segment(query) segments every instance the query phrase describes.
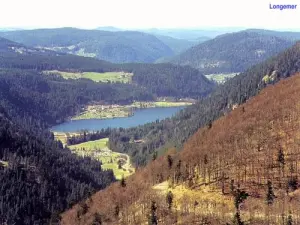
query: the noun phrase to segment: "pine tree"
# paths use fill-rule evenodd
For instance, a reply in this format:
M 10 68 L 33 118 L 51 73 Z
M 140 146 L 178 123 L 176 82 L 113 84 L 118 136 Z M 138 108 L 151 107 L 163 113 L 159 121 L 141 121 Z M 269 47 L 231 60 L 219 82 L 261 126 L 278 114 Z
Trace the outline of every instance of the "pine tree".
M 114 215 L 116 219 L 119 215 L 120 211 L 119 205 L 116 205 L 114 208 Z
M 167 156 L 168 164 L 169 169 L 171 169 L 171 168 L 173 164 L 173 160 L 171 156 L 169 155 Z
M 278 152 L 277 161 L 281 164 L 279 165 L 284 166 L 285 162 L 285 159 L 283 151 L 281 147 L 280 147 Z
M 267 183 L 267 193 L 266 200 L 268 205 L 271 205 L 274 201 L 275 197 L 276 197 L 273 191 L 272 183 L 273 182 L 269 181 Z
M 208 129 L 211 129 L 212 127 L 212 121 L 210 120 L 208 124 Z
M 233 225 L 244 225 L 244 223 L 241 219 L 240 214 L 241 213 L 237 212 L 236 213 L 234 216 L 233 221 Z
M 170 191 L 169 191 L 166 197 L 166 201 L 168 205 L 168 209 L 171 210 L 173 202 L 173 193 Z
M 122 161 L 120 160 L 118 160 L 118 169 L 122 169 Z
M 155 161 L 157 158 L 157 151 L 155 151 L 152 155 L 152 161 Z
M 150 214 L 148 224 L 151 225 L 157 225 L 158 223 L 158 222 L 157 218 L 156 213 L 157 208 L 156 203 L 155 201 L 152 201 L 151 204 Z
M 234 200 L 235 206 L 237 211 L 239 211 L 239 207 L 242 202 L 244 202 L 244 200 L 246 200 L 249 195 L 249 194 L 244 191 L 241 191 L 238 187 L 237 189 L 234 193 L 234 198 L 235 196 Z
M 292 214 L 291 216 L 291 211 L 289 211 L 289 214 L 287 219 L 287 223 L 285 224 L 289 225 L 293 225 Z
M 102 220 L 102 216 L 98 213 L 96 212 L 94 215 L 94 220 L 92 225 L 102 225 L 103 224 Z
M 125 175 L 123 175 L 120 182 L 121 187 L 126 187 L 126 182 L 124 176 Z

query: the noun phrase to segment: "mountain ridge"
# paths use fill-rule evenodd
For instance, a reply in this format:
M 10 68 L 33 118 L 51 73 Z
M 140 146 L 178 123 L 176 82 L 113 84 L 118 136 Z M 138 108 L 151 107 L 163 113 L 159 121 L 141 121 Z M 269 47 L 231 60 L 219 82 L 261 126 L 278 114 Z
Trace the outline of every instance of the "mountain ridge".
M 192 47 L 179 55 L 174 57 L 170 62 L 180 65 L 189 65 L 201 71 L 206 74 L 217 73 L 231 73 L 242 72 L 254 65 L 270 57 L 291 46 L 294 42 L 290 40 L 283 39 L 275 36 L 262 34 L 256 32 L 242 31 L 235 33 L 223 34 L 200 44 Z
M 28 30 L 5 32 L 1 32 L 0 36 L 19 43 L 34 47 L 38 47 L 68 53 L 86 56 L 96 57 L 100 59 L 117 63 L 134 62 L 154 62 L 157 58 L 173 55 L 173 51 L 165 44 L 153 35 L 135 31 L 118 31 L 114 32 L 97 30 L 84 30 L 72 28 L 59 28 L 57 29 L 46 29 Z

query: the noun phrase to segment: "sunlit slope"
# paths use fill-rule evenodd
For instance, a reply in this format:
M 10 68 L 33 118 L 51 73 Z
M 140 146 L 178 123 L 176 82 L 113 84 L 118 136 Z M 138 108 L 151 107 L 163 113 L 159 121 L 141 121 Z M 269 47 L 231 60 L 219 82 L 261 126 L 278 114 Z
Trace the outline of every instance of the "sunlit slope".
M 241 220 L 251 224 L 282 224 L 282 220 L 292 219 L 298 225 L 299 212 L 298 208 L 300 195 L 297 184 L 300 158 L 300 116 L 300 99 L 298 94 L 300 90 L 300 74 L 280 82 L 261 91 L 259 95 L 250 99 L 244 104 L 239 106 L 227 115 L 222 117 L 206 127 L 202 128 L 188 140 L 184 146 L 184 150 L 178 154 L 174 150 L 170 150 L 168 154 L 153 161 L 143 169 L 138 170 L 134 175 L 126 180 L 126 186 L 116 183 L 92 196 L 85 204 L 77 205 L 62 215 L 62 224 L 93 224 L 93 222 L 101 220 L 104 224 L 147 224 L 151 210 L 151 202 L 155 201 L 155 215 L 159 224 L 200 224 L 205 221 L 214 224 L 232 223 L 236 210 L 233 206 L 237 191 L 244 191 L 249 195 L 246 200 L 239 204 L 239 216 Z M 173 202 L 170 208 L 166 197 L 169 190 L 173 193 Z M 270 195 L 270 188 L 276 198 Z M 273 200 L 267 204 L 266 199 Z M 87 210 L 83 211 L 86 203 Z M 118 207 L 118 214 L 114 213 Z

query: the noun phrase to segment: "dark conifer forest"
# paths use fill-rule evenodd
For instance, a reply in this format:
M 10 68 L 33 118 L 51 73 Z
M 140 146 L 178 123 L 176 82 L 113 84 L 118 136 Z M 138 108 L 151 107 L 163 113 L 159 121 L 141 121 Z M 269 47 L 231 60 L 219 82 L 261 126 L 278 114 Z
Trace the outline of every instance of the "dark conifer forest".
M 0 224 L 48 224 L 50 220 L 53 224 L 57 224 L 61 211 L 68 208 L 82 199 L 87 197 L 94 192 L 105 187 L 115 180 L 114 176 L 112 171 L 101 171 L 101 163 L 90 158 L 79 158 L 71 153 L 69 149 L 64 149 L 61 143 L 55 141 L 52 133 L 46 131 L 33 129 L 25 124 L 17 125 L 14 118 L 9 118 L 8 113 L 1 106 L 0 125 L 0 185 L 1 183 L 0 194 L 1 198 L 0 205 Z

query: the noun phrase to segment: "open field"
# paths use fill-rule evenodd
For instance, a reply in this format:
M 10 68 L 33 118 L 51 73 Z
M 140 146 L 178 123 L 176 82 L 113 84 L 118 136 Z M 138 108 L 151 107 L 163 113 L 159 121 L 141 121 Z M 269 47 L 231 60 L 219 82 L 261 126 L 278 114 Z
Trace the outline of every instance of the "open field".
M 239 74 L 240 73 L 231 73 L 229 74 L 213 74 L 205 75 L 208 79 L 216 81 L 218 83 L 224 83 L 226 80 L 231 78 Z
M 76 116 L 72 118 L 72 120 L 91 119 L 105 119 L 109 118 L 126 117 L 132 116 L 134 112 L 134 108 L 144 108 L 165 107 L 175 107 L 188 105 L 192 105 L 194 103 L 188 102 L 174 102 L 162 101 L 158 101 L 156 102 L 135 102 L 130 105 L 122 105 L 124 106 L 118 105 L 91 105 L 87 106 L 85 110 L 79 115 Z
M 80 156 L 89 156 L 94 158 L 102 162 L 102 169 L 112 169 L 116 178 L 121 180 L 122 176 L 126 177 L 134 173 L 134 169 L 130 163 L 130 157 L 126 154 L 119 153 L 111 151 L 108 147 L 107 145 L 109 140 L 108 138 L 104 138 L 99 140 L 86 142 L 81 144 L 68 146 L 73 152 Z
M 163 182 L 158 184 L 152 187 L 159 194 L 166 196 L 169 191 L 171 191 L 174 197 L 174 206 L 177 207 L 177 210 L 182 210 L 184 205 L 189 200 L 197 201 L 199 205 L 197 207 L 197 214 L 201 214 L 204 210 L 207 213 L 213 213 L 214 207 L 207 207 L 210 205 L 216 205 L 220 206 L 219 210 L 222 210 L 222 206 L 223 207 L 230 211 L 234 211 L 234 201 L 232 196 L 228 195 L 223 195 L 220 189 L 213 185 L 204 185 L 194 189 L 189 188 L 183 185 L 178 185 L 174 186 L 170 185 L 168 181 Z
M 79 135 L 79 133 L 72 132 L 70 133 L 71 132 L 66 133 L 62 132 L 53 132 L 54 134 L 54 136 L 56 140 L 60 140 L 65 147 L 67 144 L 67 139 L 68 137 L 75 136 Z
M 77 72 L 66 72 L 54 70 L 50 71 L 44 71 L 45 74 L 52 74 L 50 73 L 60 74 L 63 78 L 68 79 L 78 79 L 83 78 L 90 79 L 96 82 L 114 82 L 131 83 L 133 74 L 132 73 L 120 72 L 107 72 L 103 73 L 93 72 L 81 72 L 83 73 Z
M 178 102 L 162 101 L 158 101 L 154 102 L 135 102 L 129 106 L 132 106 L 130 107 L 143 108 L 160 107 L 175 107 L 188 105 L 192 105 L 194 103 L 188 102 Z
M 0 160 L 0 166 L 7 167 L 8 167 L 8 163 L 9 162 L 5 161 Z

